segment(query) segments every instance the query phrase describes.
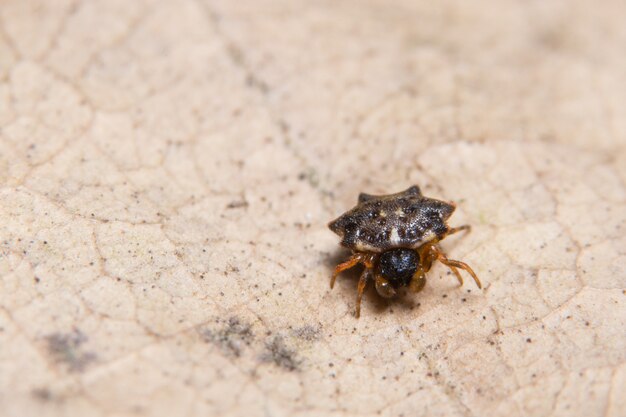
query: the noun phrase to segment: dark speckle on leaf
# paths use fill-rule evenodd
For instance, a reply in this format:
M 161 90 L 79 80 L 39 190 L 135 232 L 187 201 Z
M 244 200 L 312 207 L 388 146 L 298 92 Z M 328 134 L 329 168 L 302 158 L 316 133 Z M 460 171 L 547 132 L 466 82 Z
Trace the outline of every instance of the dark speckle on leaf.
M 37 399 L 41 401 L 49 401 L 52 399 L 52 395 L 50 391 L 46 388 L 36 388 L 31 391 L 32 395 Z
M 235 317 L 231 317 L 218 329 L 205 329 L 200 332 L 205 341 L 215 344 L 225 353 L 236 357 L 240 357 L 245 346 L 249 346 L 254 337 L 250 324 L 246 323 Z
M 46 337 L 48 351 L 56 361 L 67 365 L 70 372 L 78 372 L 82 371 L 91 363 L 97 359 L 95 353 L 83 351 L 82 346 L 88 339 L 80 330 L 76 329 L 69 333 L 54 333 Z
M 286 346 L 284 340 L 281 336 L 273 336 L 266 344 L 264 353 L 260 356 L 263 362 L 269 362 L 289 371 L 295 371 L 299 369 L 301 361 L 297 359 L 296 352 Z
M 320 328 L 309 325 L 306 325 L 301 327 L 295 328 L 293 331 L 294 336 L 307 341 L 313 341 L 319 339 L 320 335 Z
M 226 208 L 229 209 L 244 208 L 248 207 L 249 203 L 245 200 L 239 200 L 235 201 L 231 201 L 231 202 L 227 204 Z

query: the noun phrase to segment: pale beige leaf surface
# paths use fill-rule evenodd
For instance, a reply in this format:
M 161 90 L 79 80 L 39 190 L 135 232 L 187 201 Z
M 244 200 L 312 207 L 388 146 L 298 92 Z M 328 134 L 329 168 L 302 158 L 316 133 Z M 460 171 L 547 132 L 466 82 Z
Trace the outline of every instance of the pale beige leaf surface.
M 0 5 L 0 415 L 7 416 L 484 416 L 626 416 L 626 7 L 624 2 L 546 1 L 247 1 L 3 0 Z M 389 303 L 367 292 L 360 321 L 354 318 L 355 274 L 342 276 L 332 293 L 328 284 L 332 267 L 346 256 L 325 224 L 355 203 L 358 192 L 397 192 L 416 182 L 430 195 L 459 203 L 452 224 L 473 224 L 472 234 L 447 239 L 443 245 L 452 257 L 470 262 L 485 284 L 481 292 L 468 279 L 462 289 L 441 265 L 432 269 L 424 292 Z

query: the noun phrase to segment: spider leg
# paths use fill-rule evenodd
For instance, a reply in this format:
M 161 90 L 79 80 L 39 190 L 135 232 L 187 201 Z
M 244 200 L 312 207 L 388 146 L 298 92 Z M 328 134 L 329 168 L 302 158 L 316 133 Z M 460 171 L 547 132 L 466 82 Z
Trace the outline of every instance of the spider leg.
M 357 290 L 356 306 L 355 315 L 357 319 L 360 317 L 360 308 L 362 297 L 368 281 L 371 276 L 371 268 L 366 268 L 362 273 L 359 279 Z
M 471 226 L 469 225 L 462 225 L 462 226 L 451 228 L 447 233 L 448 236 L 462 231 L 466 231 L 469 233 L 471 230 Z
M 463 279 L 459 271 L 456 267 L 449 265 L 447 265 L 452 272 L 454 273 L 457 278 L 459 282 L 459 285 L 462 286 L 463 284 Z
M 460 276 L 458 269 L 462 269 L 471 275 L 479 289 L 483 289 L 481 283 L 479 279 L 471 267 L 467 264 L 463 262 L 455 260 L 448 259 L 445 255 L 440 249 L 433 246 L 430 251 L 436 255 L 437 259 L 453 271 L 459 280 L 462 285 L 463 280 Z
M 335 267 L 330 283 L 330 288 L 333 288 L 337 277 L 340 273 L 357 265 L 363 259 L 357 254 L 353 254 L 351 258 Z

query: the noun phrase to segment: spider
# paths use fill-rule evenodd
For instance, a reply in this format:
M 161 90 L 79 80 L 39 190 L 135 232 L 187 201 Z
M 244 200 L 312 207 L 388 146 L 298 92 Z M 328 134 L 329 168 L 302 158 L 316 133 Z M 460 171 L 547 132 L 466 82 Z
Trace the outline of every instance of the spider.
M 332 290 L 338 274 L 361 263 L 365 268 L 358 281 L 355 316 L 359 319 L 362 296 L 368 282 L 373 279 L 377 293 L 386 298 L 396 297 L 400 287 L 407 287 L 412 292 L 416 293 L 422 290 L 426 282 L 426 274 L 431 268 L 434 261 L 439 261 L 448 267 L 456 276 L 461 286 L 464 281 L 458 269 L 465 270 L 474 280 L 478 288 L 482 288 L 481 282 L 470 266 L 461 261 L 449 259 L 437 244 L 448 236 L 461 231 L 470 231 L 470 225 L 450 228 L 446 223 L 457 205 L 423 196 L 418 186 L 413 186 L 400 193 L 379 196 L 360 193 L 356 206 L 328 224 L 331 230 L 341 237 L 341 245 L 352 250 L 352 256 L 335 268 L 330 284 Z

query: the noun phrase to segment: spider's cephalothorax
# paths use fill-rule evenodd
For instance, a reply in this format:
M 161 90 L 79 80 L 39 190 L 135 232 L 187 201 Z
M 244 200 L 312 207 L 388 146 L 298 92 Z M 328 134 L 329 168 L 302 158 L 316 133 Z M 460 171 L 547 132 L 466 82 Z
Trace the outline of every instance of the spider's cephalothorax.
M 388 298 L 394 297 L 400 287 L 407 287 L 414 292 L 420 291 L 425 285 L 425 275 L 430 269 L 434 260 L 439 260 L 453 271 L 462 285 L 463 281 L 458 269 L 464 269 L 472 276 L 479 288 L 482 288 L 479 279 L 470 267 L 462 262 L 448 259 L 437 245 L 444 237 L 462 230 L 470 230 L 468 225 L 450 229 L 446 222 L 455 209 L 455 204 L 424 197 L 417 186 L 413 186 L 397 194 L 377 196 L 360 193 L 357 205 L 329 224 L 329 228 L 342 238 L 341 244 L 353 251 L 352 258 L 336 267 L 331 282 L 331 289 L 339 273 L 360 263 L 366 267 L 358 283 L 356 316 L 360 316 L 360 301 L 367 282 L 373 278 L 377 292 L 382 296 Z

